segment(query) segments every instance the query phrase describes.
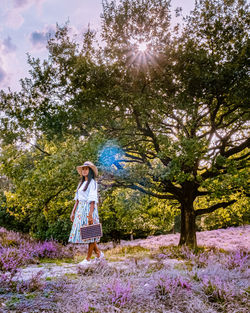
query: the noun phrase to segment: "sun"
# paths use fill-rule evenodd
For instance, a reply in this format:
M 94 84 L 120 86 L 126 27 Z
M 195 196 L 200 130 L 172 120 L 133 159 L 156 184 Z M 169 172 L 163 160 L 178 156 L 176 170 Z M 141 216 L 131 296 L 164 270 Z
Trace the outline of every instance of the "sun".
M 155 56 L 152 51 L 152 43 L 149 41 L 144 41 L 143 38 L 131 38 L 129 41 L 131 45 L 127 52 L 126 53 L 126 63 L 128 67 L 132 66 L 136 66 L 136 68 L 143 68 L 143 70 L 149 70 L 149 66 L 154 65 L 152 66 L 157 66 Z
M 140 42 L 138 45 L 138 50 L 141 52 L 145 52 L 147 49 L 147 43 L 145 42 Z

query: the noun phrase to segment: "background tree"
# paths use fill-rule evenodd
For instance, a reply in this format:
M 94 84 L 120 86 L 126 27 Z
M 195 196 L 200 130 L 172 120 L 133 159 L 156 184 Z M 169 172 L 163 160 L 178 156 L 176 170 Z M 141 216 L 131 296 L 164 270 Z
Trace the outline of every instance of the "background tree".
M 18 230 L 28 231 L 33 236 L 43 240 L 51 238 L 67 243 L 69 234 L 72 224 L 70 220 L 70 213 L 74 205 L 74 194 L 79 180 L 79 176 L 75 167 L 83 162 L 82 154 L 88 159 L 92 159 L 96 153 L 96 149 L 100 140 L 99 136 L 93 137 L 87 142 L 82 139 L 68 138 L 63 142 L 57 144 L 44 138 L 36 141 L 35 146 L 25 147 L 18 147 L 14 145 L 6 145 L 2 151 L 1 160 L 1 173 L 5 174 L 11 182 L 9 188 L 1 188 L 2 194 L 0 221 L 2 226 L 9 227 L 13 225 L 15 229 L 19 226 Z M 16 222 L 12 221 L 13 217 Z
M 166 201 L 151 197 L 140 192 L 139 191 L 127 190 L 117 188 L 104 198 L 100 212 L 100 216 L 103 224 L 103 230 L 106 241 L 111 239 L 118 243 L 122 239 L 142 238 L 151 235 L 156 235 L 169 233 L 173 227 L 175 211 L 170 207 Z
M 154 197 L 167 200 L 181 210 L 181 234 L 179 244 L 197 246 L 195 220 L 197 216 L 210 213 L 220 208 L 227 208 L 248 192 L 246 167 L 249 156 L 248 115 L 247 107 L 248 85 L 247 63 L 249 42 L 247 30 L 248 10 L 246 2 L 241 0 L 198 0 L 195 9 L 186 20 L 181 30 L 177 27 L 171 31 L 170 24 L 169 1 L 151 0 L 143 1 L 125 0 L 117 4 L 113 1 L 103 3 L 102 36 L 105 46 L 94 48 L 94 33 L 89 30 L 85 33 L 83 45 L 78 45 L 68 37 L 67 27 L 58 28 L 57 35 L 48 42 L 49 59 L 42 64 L 38 60 L 28 59 L 32 67 L 31 78 L 22 81 L 22 92 L 2 94 L 1 101 L 5 115 L 2 121 L 2 132 L 8 135 L 5 141 L 24 140 L 27 133 L 35 137 L 42 133 L 51 139 L 60 141 L 70 135 L 90 137 L 95 132 L 101 133 L 108 140 L 115 138 L 125 154 L 118 158 L 112 156 L 113 163 L 109 170 L 107 186 L 135 189 Z

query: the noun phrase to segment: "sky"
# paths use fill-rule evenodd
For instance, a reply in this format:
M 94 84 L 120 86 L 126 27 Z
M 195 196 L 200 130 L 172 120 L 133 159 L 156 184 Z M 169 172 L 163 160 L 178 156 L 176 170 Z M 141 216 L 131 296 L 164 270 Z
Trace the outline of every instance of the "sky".
M 62 25 L 68 21 L 73 33 L 80 34 L 85 31 L 89 23 L 92 29 L 100 30 L 100 15 L 102 11 L 102 0 L 0 0 L 0 89 L 7 91 L 9 87 L 13 91 L 18 91 L 20 88 L 20 79 L 29 76 L 29 66 L 27 63 L 27 52 L 33 57 L 42 59 L 47 58 L 46 42 L 49 33 L 53 34 L 56 28 L 56 24 Z M 182 6 L 184 15 L 188 14 L 194 7 L 195 0 L 172 0 L 172 9 Z

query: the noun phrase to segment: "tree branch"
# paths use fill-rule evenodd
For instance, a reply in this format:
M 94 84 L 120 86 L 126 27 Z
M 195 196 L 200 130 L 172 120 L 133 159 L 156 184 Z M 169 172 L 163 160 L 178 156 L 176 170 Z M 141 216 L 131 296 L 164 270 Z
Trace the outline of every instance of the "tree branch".
M 134 190 L 138 190 L 144 193 L 155 197 L 159 199 L 167 199 L 176 200 L 176 197 L 172 195 L 163 195 L 157 194 L 153 192 L 146 190 L 143 188 L 139 186 L 133 184 L 131 185 L 125 186 L 125 188 L 129 188 Z
M 244 155 L 240 156 L 236 158 L 231 159 L 235 161 L 243 160 L 248 158 L 249 155 L 250 157 L 250 152 L 249 152 Z
M 49 155 L 47 156 L 51 156 L 52 155 L 41 148 L 41 147 L 36 144 L 31 143 L 31 142 L 24 138 L 22 138 L 24 142 L 27 142 L 25 143 L 29 144 L 37 149 L 44 154 Z
M 50 153 L 46 152 L 46 151 L 41 149 L 38 145 L 34 144 L 30 144 L 40 151 L 45 154 L 49 156 L 52 155 Z
M 150 195 L 159 199 L 163 199 L 176 200 L 176 197 L 172 195 L 164 195 L 155 193 L 145 189 L 142 187 L 138 186 L 134 184 L 132 184 L 126 185 L 120 182 L 115 182 L 110 184 L 106 184 L 99 180 L 99 182 L 103 187 L 110 188 L 120 188 L 118 187 L 128 188 L 134 190 L 138 190 L 146 194 Z
M 68 186 L 64 186 L 66 187 L 61 188 L 56 194 L 52 195 L 45 201 L 44 206 L 47 207 L 49 202 L 54 198 L 58 196 L 60 193 L 68 188 Z
M 250 138 L 247 139 L 242 143 L 238 146 L 231 149 L 223 153 L 222 156 L 227 157 L 231 156 L 242 151 L 243 150 L 248 147 L 249 149 L 250 145 Z
M 250 147 L 250 138 L 248 138 L 242 143 L 238 146 L 230 149 L 220 154 L 220 155 L 225 157 L 227 158 L 242 151 L 246 148 Z M 211 169 L 211 168 L 209 169 L 200 176 L 204 179 L 215 177 L 220 174 L 222 174 L 218 171 L 223 170 L 227 171 L 225 170 L 227 169 L 222 166 L 218 166 L 220 165 L 215 164 L 215 167 Z
M 231 114 L 239 108 L 239 106 L 236 106 L 232 108 L 228 110 L 228 111 L 221 115 L 219 120 L 216 124 L 216 128 L 217 127 L 221 125 L 224 118 L 225 117 Z
M 181 119 L 173 114 L 172 113 L 172 118 L 177 121 L 177 122 L 181 127 L 185 133 L 188 138 L 190 137 L 190 135 L 187 129 L 183 123 Z
M 238 200 L 232 200 L 228 202 L 222 202 L 214 205 L 208 208 L 204 209 L 199 209 L 195 211 L 195 215 L 198 216 L 204 214 L 211 213 L 220 208 L 225 208 L 232 204 L 236 202 Z

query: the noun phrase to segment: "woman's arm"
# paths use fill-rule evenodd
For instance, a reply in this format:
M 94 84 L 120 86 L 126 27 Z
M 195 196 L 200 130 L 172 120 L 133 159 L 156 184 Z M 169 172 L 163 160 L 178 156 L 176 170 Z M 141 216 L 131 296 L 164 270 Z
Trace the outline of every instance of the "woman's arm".
M 77 206 L 79 202 L 80 201 L 76 200 L 75 204 L 71 213 L 71 214 L 70 218 L 72 222 L 74 221 L 74 217 Z
M 93 224 L 93 214 L 95 207 L 95 203 L 98 203 L 97 185 L 97 184 L 92 178 L 90 185 L 90 190 L 88 195 L 88 199 L 87 200 L 90 205 L 90 208 L 88 218 L 88 223 L 89 225 Z
M 93 214 L 95 201 L 91 201 L 90 204 L 90 209 L 88 217 L 88 223 L 89 225 L 93 224 Z

